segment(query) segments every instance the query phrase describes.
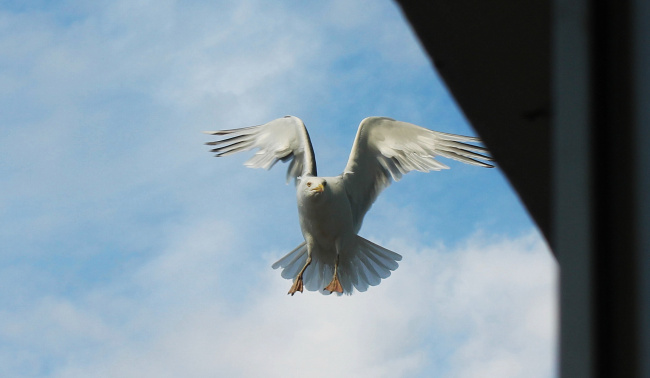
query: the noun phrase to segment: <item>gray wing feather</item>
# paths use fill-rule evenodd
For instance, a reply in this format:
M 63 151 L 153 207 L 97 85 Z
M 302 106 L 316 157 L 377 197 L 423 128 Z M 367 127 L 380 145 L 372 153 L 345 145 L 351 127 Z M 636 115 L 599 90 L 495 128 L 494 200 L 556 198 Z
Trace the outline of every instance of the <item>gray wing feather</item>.
M 494 167 L 485 161 L 492 161 L 486 148 L 472 144 L 481 142 L 479 138 L 433 131 L 416 125 L 383 117 L 370 117 L 361 121 L 349 159 L 343 174 L 343 178 L 352 207 L 355 224 L 359 225 L 365 214 L 377 197 L 392 181 L 399 181 L 404 174 L 414 170 L 425 172 L 449 169 L 447 165 L 435 159 L 439 156 L 482 167 Z
M 222 157 L 247 150 L 259 149 L 245 164 L 247 167 L 270 169 L 278 160 L 290 162 L 287 173 L 287 182 L 299 176 L 316 175 L 316 165 L 313 150 L 309 136 L 303 121 L 293 116 L 286 116 L 261 125 L 235 129 L 204 132 L 208 134 L 229 137 L 219 140 L 206 143 L 206 145 L 217 146 L 210 151 L 215 153 L 217 157 Z

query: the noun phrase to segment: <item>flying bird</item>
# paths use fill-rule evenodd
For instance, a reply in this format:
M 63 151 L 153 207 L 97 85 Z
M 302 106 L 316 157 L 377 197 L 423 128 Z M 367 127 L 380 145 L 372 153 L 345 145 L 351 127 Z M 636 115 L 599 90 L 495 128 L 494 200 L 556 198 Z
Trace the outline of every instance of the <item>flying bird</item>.
M 413 124 L 384 117 L 368 117 L 361 121 L 346 167 L 341 175 L 334 177 L 319 177 L 309 135 L 302 120 L 294 116 L 286 116 L 261 125 L 228 130 L 204 132 L 223 138 L 206 144 L 216 147 L 210 151 L 220 157 L 254 149 L 259 150 L 244 164 L 249 167 L 269 169 L 278 161 L 289 162 L 286 179 L 288 184 L 294 178 L 297 191 L 297 200 L 299 219 L 304 241 L 294 249 L 271 266 L 275 269 L 282 268 L 281 277 L 294 280 L 288 294 L 293 295 L 304 288 L 326 294 L 351 294 L 354 288 L 362 293 L 370 287 L 377 285 L 397 268 L 402 256 L 358 235 L 365 215 L 377 197 L 392 181 L 399 181 L 404 174 L 414 170 L 423 172 L 436 171 L 450 168 L 434 158 L 439 156 L 482 167 L 494 167 L 484 161 L 491 161 L 487 149 L 470 143 L 482 143 L 478 138 L 433 131 Z

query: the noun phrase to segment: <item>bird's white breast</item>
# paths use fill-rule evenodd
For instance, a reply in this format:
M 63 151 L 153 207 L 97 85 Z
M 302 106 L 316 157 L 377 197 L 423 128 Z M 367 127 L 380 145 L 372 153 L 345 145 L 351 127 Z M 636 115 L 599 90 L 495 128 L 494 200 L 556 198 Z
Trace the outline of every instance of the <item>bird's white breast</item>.
M 299 184 L 297 197 L 300 222 L 303 234 L 307 242 L 313 241 L 320 249 L 335 251 L 335 245 L 337 241 L 343 245 L 355 235 L 350 204 L 341 180 L 337 177 L 326 178 L 327 184 L 326 190 L 318 195 L 310 195 L 307 190 Z

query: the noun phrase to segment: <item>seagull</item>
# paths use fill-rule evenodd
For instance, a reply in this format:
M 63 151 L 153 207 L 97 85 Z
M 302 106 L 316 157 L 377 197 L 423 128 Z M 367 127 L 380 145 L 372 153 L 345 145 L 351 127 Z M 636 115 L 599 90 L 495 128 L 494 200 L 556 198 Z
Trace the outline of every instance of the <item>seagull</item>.
M 491 164 L 484 162 L 492 160 L 487 149 L 470 143 L 481 144 L 479 138 L 433 131 L 413 124 L 384 117 L 368 117 L 361 121 L 347 164 L 342 174 L 335 177 L 318 177 L 315 158 L 309 135 L 303 121 L 296 116 L 286 116 L 260 125 L 235 129 L 204 132 L 222 138 L 205 144 L 216 147 L 210 151 L 221 157 L 257 148 L 257 153 L 244 164 L 248 167 L 270 169 L 277 161 L 289 162 L 286 178 L 288 184 L 293 178 L 296 186 L 299 221 L 304 241 L 294 249 L 272 265 L 273 269 L 282 268 L 281 277 L 294 280 L 288 294 L 292 295 L 305 289 L 324 293 L 351 294 L 355 290 L 362 292 L 386 279 L 397 267 L 403 257 L 358 235 L 365 215 L 379 194 L 393 181 L 399 181 L 403 175 L 411 171 L 429 172 L 450 168 L 434 158 L 440 156 L 476 166 L 491 168 Z

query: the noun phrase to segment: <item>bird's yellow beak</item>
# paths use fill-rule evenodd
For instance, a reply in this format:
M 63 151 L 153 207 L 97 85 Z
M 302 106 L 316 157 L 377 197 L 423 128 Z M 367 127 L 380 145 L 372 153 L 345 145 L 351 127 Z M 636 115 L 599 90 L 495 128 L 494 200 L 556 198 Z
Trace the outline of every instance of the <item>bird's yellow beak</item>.
M 320 184 L 316 186 L 311 188 L 312 191 L 322 193 L 324 190 L 324 185 L 322 184 Z

